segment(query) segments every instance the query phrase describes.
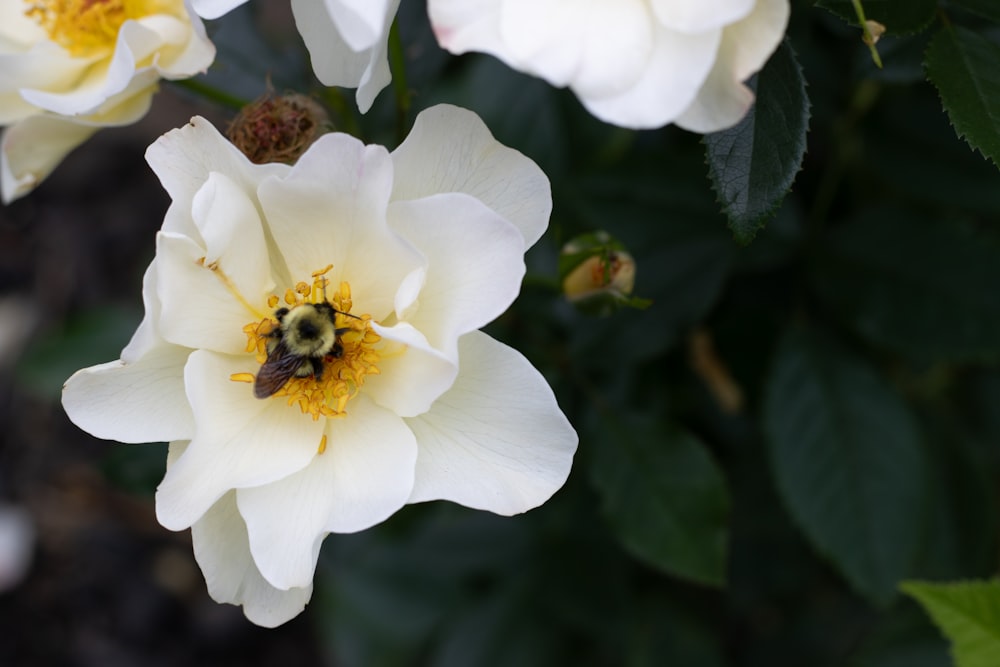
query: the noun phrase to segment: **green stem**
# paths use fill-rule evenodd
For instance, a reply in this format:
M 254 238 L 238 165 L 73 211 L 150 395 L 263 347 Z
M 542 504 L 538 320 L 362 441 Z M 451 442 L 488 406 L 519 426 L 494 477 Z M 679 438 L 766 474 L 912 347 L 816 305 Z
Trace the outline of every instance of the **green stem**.
M 333 111 L 338 122 L 335 128 L 338 131 L 343 131 L 359 139 L 363 139 L 361 128 L 354 113 L 354 109 L 350 103 L 346 101 L 342 92 L 339 88 L 333 87 L 324 87 L 321 94 L 324 102 L 328 108 Z
M 388 45 L 389 56 L 393 87 L 396 99 L 397 113 L 397 139 L 400 144 L 405 138 L 409 130 L 408 120 L 411 103 L 411 98 L 406 75 L 406 62 L 404 50 L 398 27 L 398 20 L 394 20 L 391 26 Z
M 883 66 L 880 56 L 875 46 L 875 38 L 871 32 L 867 21 L 865 17 L 863 8 L 860 0 L 852 0 L 858 19 L 863 31 L 864 37 L 864 42 L 868 45 L 873 61 L 880 70 Z
M 213 102 L 221 106 L 238 111 L 248 104 L 249 102 L 241 98 L 218 89 L 199 80 L 193 79 L 184 79 L 171 81 L 174 85 L 187 90 Z

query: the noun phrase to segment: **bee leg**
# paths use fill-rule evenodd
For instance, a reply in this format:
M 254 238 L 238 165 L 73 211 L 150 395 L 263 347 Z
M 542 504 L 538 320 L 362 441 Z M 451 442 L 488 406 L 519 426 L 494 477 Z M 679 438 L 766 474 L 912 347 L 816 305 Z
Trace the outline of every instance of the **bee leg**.
M 337 341 L 329 353 L 329 356 L 338 359 L 342 357 L 343 353 L 343 347 L 341 343 Z

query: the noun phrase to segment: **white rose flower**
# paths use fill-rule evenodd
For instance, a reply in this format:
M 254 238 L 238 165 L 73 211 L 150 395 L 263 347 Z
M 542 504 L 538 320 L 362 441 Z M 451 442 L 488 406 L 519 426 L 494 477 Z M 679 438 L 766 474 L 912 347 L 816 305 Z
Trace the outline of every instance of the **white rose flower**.
M 356 103 L 363 114 L 370 109 L 376 96 L 392 80 L 387 55 L 387 44 L 390 27 L 401 0 L 290 0 L 296 24 L 309 52 L 315 74 L 324 85 L 356 88 Z M 248 0 L 192 0 L 195 9 L 203 18 L 214 19 L 245 3 Z
M 788 0 L 428 0 L 429 13 L 439 43 L 453 53 L 476 51 L 492 54 L 514 68 L 543 78 L 554 86 L 571 88 L 590 112 L 606 122 L 630 128 L 655 128 L 671 123 L 695 132 L 712 132 L 732 126 L 744 116 L 754 99 L 753 93 L 742 83 L 763 66 L 784 35 L 789 13 Z
M 146 157 L 172 198 L 143 287 L 146 316 L 119 360 L 77 372 L 66 384 L 62 402 L 72 421 L 95 436 L 127 442 L 171 441 L 168 469 L 155 498 L 160 523 L 174 531 L 192 527 L 195 553 L 214 600 L 239 604 L 254 623 L 273 627 L 299 614 L 308 600 L 320 545 L 327 533 L 359 531 L 380 522 L 408 503 L 444 499 L 505 515 L 523 512 L 544 502 L 565 482 L 578 439 L 542 376 L 520 354 L 477 330 L 513 303 L 524 272 L 523 252 L 543 234 L 552 207 L 548 182 L 541 170 L 525 156 L 496 142 L 474 113 L 444 105 L 422 112 L 407 140 L 392 153 L 342 134 L 323 135 L 294 165 L 253 165 L 202 118 L 152 144 Z M 302 373 L 272 387 L 269 379 L 286 351 L 323 339 L 315 357 L 299 357 Z
M 160 78 L 181 79 L 206 70 L 216 55 L 200 21 L 182 0 L 0 0 L 0 125 L 7 126 L 0 147 L 0 191 L 5 204 L 29 192 L 45 178 L 69 152 L 103 127 L 134 123 L 147 112 Z

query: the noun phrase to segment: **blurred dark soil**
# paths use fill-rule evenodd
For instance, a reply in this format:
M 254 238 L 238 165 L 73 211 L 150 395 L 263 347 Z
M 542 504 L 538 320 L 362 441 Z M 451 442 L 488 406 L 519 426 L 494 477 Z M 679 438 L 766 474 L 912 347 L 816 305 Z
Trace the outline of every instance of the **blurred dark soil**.
M 115 666 L 316 664 L 320 662 L 312 627 L 303 616 L 274 631 L 259 628 L 246 621 L 240 608 L 213 603 L 192 555 L 189 534 L 168 532 L 156 522 L 151 494 L 125 492 L 104 473 L 107 459 L 125 445 L 96 440 L 69 423 L 59 403 L 58 388 L 45 393 L 19 384 L 19 363 L 37 339 L 56 336 L 76 317 L 117 307 L 141 316 L 141 276 L 154 252 L 154 237 L 169 201 L 143 157 L 146 146 L 167 130 L 181 126 L 194 114 L 206 115 L 223 130 L 227 118 L 189 102 L 168 86 L 154 99 L 154 111 L 136 126 L 104 130 L 71 154 L 47 181 L 28 197 L 0 209 L 0 439 L 0 503 L 25 508 L 35 523 L 36 541 L 30 570 L 19 586 L 0 594 L 0 666 L 43 665 Z

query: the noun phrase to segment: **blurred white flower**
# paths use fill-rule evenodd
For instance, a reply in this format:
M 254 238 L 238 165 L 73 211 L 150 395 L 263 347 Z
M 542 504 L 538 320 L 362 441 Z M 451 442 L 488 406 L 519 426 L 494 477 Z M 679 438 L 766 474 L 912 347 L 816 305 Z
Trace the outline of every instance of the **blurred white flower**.
M 293 165 L 253 165 L 202 118 L 159 139 L 146 156 L 172 198 L 143 287 L 146 317 L 119 360 L 77 372 L 66 384 L 62 403 L 73 422 L 96 436 L 128 442 L 171 441 L 169 468 L 156 497 L 158 520 L 169 529 L 193 528 L 195 554 L 215 600 L 240 604 L 253 622 L 273 627 L 298 614 L 307 602 L 321 541 L 330 532 L 355 532 L 384 520 L 407 503 L 444 499 L 510 516 L 544 503 L 565 481 L 578 440 L 542 376 L 517 352 L 477 330 L 513 303 L 524 272 L 523 253 L 545 230 L 552 204 L 547 178 L 531 160 L 497 142 L 474 113 L 445 105 L 423 111 L 406 141 L 392 153 L 342 134 L 325 134 Z M 326 301 L 336 308 L 337 348 L 305 367 L 318 373 L 292 378 L 269 398 L 254 398 L 263 361 L 288 338 L 279 329 Z
M 102 127 L 128 125 L 146 114 L 160 78 L 175 79 L 188 78 L 208 68 L 216 53 L 200 21 L 182 0 L 0 0 L 0 125 L 7 126 L 0 147 L 0 192 L 5 204 L 28 193 L 44 179 L 68 153 Z
M 630 128 L 655 128 L 671 123 L 695 132 L 712 132 L 735 125 L 745 114 L 755 98 L 743 82 L 762 67 L 783 37 L 789 14 L 789 0 L 428 0 L 429 13 L 439 43 L 453 53 L 476 51 L 492 54 L 514 68 L 541 77 L 555 86 L 569 86 L 592 114 L 606 122 Z
M 35 527 L 32 518 L 25 509 L 10 505 L 0 505 L 0 593 L 13 589 L 22 582 L 30 569 L 35 543 Z
M 387 46 L 389 30 L 401 0 L 290 0 L 297 27 L 309 52 L 315 74 L 324 85 L 356 88 L 356 102 L 362 114 L 369 110 L 376 96 L 392 80 L 387 57 Z M 244 3 L 248 0 L 192 0 L 196 12 L 204 18 L 215 19 Z

